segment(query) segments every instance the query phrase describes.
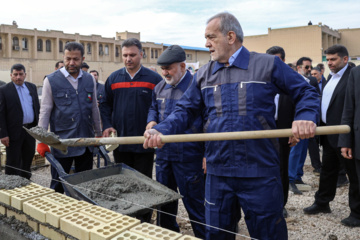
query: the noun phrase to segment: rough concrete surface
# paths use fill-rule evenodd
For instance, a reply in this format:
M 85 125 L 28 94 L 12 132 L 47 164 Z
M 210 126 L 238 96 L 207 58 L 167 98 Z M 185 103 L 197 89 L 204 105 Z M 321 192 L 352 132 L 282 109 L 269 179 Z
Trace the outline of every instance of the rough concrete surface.
M 35 240 L 39 240 L 48 239 L 36 232 L 34 232 L 32 228 L 27 225 L 29 224 L 20 221 L 14 218 L 16 217 L 13 216 L 8 218 L 3 215 L 0 214 L 0 239 L 15 240 L 30 239 Z
M 133 171 L 122 171 L 121 174 L 96 179 L 76 185 L 77 188 L 101 206 L 123 214 L 129 214 L 145 208 L 152 207 L 170 200 L 173 195 L 158 190 L 138 179 L 135 175 L 131 173 Z
M 27 185 L 31 183 L 30 181 L 26 179 L 19 176 L 13 175 L 6 175 L 0 172 L 0 189 L 13 189 L 18 187 L 22 187 Z

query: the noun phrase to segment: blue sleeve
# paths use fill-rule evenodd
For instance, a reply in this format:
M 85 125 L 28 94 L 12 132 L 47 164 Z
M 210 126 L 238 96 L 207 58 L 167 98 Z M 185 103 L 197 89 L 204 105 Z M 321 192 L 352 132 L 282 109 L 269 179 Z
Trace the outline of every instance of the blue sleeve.
M 158 114 L 159 110 L 158 109 L 158 105 L 157 103 L 155 91 L 153 91 L 152 94 L 152 101 L 151 105 L 149 109 L 148 117 L 147 118 L 147 123 L 151 122 L 152 121 L 156 121 L 154 122 L 159 123 Z
M 186 91 L 177 103 L 174 111 L 163 121 L 159 124 L 153 127 L 158 131 L 165 135 L 173 134 L 177 134 L 184 133 L 184 131 L 190 128 L 196 118 L 202 111 L 204 107 L 203 101 L 200 88 L 197 83 L 196 78 L 196 73 L 190 87 Z
M 301 75 L 290 68 L 287 64 L 283 63 L 280 59 L 276 57 L 274 62 L 274 66 L 272 74 L 272 81 L 278 89 L 279 91 L 288 95 L 292 98 L 295 105 L 295 115 L 294 120 L 309 120 L 318 123 L 319 117 L 320 104 L 319 95 L 314 87 L 309 84 L 305 80 Z
M 103 125 L 103 128 L 104 130 L 108 128 L 113 127 L 112 124 L 112 120 L 111 118 L 113 110 L 113 93 L 111 87 L 112 79 L 110 75 L 106 82 L 104 88 L 104 94 L 103 99 L 100 103 L 100 113 Z

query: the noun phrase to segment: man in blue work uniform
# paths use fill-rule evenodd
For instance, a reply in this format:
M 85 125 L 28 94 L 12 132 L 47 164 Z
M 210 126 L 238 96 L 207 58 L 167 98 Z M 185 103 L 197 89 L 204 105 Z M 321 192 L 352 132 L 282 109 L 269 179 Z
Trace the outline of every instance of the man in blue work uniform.
M 100 105 L 100 109 L 103 126 L 103 137 L 109 137 L 112 132 L 117 132 L 117 136 L 138 136 L 143 134 L 147 124 L 147 116 L 151 102 L 153 89 L 162 79 L 160 75 L 153 71 L 141 65 L 141 60 L 143 56 L 142 46 L 139 40 L 134 38 L 129 38 L 122 43 L 122 56 L 125 67 L 113 72 L 108 78 L 105 84 L 105 93 Z M 152 173 L 154 157 L 154 149 L 143 149 L 141 145 L 121 145 L 113 151 L 114 157 L 116 163 L 124 163 L 151 178 L 152 178 Z M 143 218 L 143 220 L 150 221 L 151 214 Z
M 205 220 L 204 195 L 205 191 L 204 184 L 204 174 L 202 170 L 202 162 L 204 151 L 204 144 L 200 142 L 195 142 L 191 143 L 172 143 L 168 144 L 161 149 L 156 150 L 156 177 L 158 181 L 176 192 L 178 187 L 180 192 L 183 197 L 183 202 L 191 220 L 193 220 L 191 223 L 196 237 L 205 238 L 205 225 L 198 224 L 193 221 L 199 222 L 205 224 Z M 152 104 L 149 111 L 146 129 L 150 129 L 157 124 L 163 121 L 174 109 L 178 101 L 190 85 L 193 78 L 190 72 L 186 70 L 186 55 L 184 50 L 178 45 L 172 45 L 162 53 L 157 62 L 161 67 L 164 79 L 155 87 L 152 98 Z M 158 221 L 161 226 L 177 232 L 179 232 L 179 227 L 176 220 L 178 205 L 178 201 L 164 205 L 159 209 L 163 212 L 167 212 L 173 215 L 158 213 Z M 185 133 L 198 133 L 203 131 L 202 126 L 202 119 L 200 115 Z
M 243 36 L 241 27 L 237 19 L 229 13 L 219 13 L 208 20 L 205 32 L 206 44 L 210 51 L 212 61 L 199 69 L 191 85 L 180 100 L 172 114 L 165 120 L 144 133 L 145 138 L 144 147 L 163 147 L 160 134 L 177 134 L 188 128 L 203 110 L 207 116 L 206 132 L 225 132 L 272 129 L 276 129 L 274 96 L 281 91 L 290 94 L 296 106 L 296 111 L 293 124 L 293 131 L 294 139 L 314 137 L 318 113 L 319 100 L 315 89 L 311 86 L 298 74 L 291 69 L 277 57 L 269 55 L 250 52 L 242 46 Z M 253 140 L 215 141 L 205 142 L 205 155 L 207 162 L 207 173 L 205 193 L 206 239 L 235 239 L 234 233 L 241 207 L 244 212 L 246 223 L 251 237 L 258 239 L 287 239 L 287 232 L 286 223 L 282 215 L 283 203 L 283 197 L 280 173 L 278 150 L 278 143 L 276 139 L 257 139 Z

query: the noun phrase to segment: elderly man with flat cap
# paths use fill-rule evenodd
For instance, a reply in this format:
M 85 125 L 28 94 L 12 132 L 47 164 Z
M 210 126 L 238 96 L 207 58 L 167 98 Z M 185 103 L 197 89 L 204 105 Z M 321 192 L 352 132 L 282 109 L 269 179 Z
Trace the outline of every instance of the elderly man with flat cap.
M 156 150 L 156 175 L 157 181 L 177 192 L 177 187 L 183 197 L 184 205 L 189 215 L 195 236 L 203 239 L 205 236 L 205 226 L 194 222 L 205 223 L 204 194 L 204 174 L 202 170 L 202 162 L 204 151 L 204 143 L 194 142 L 192 143 L 174 143 L 168 144 L 162 148 Z M 165 78 L 154 88 L 152 99 L 152 104 L 149 111 L 148 118 L 147 130 L 161 122 L 173 111 L 178 101 L 190 85 L 192 81 L 192 77 L 191 73 L 187 71 L 185 61 L 186 57 L 185 52 L 180 46 L 172 45 L 165 50 L 158 59 L 157 63 L 161 66 L 162 74 Z M 173 215 L 158 213 L 158 222 L 161 226 L 171 230 L 179 232 L 179 227 L 176 220 L 178 201 L 162 206 L 160 210 Z M 198 133 L 203 131 L 202 119 L 200 115 L 184 133 Z

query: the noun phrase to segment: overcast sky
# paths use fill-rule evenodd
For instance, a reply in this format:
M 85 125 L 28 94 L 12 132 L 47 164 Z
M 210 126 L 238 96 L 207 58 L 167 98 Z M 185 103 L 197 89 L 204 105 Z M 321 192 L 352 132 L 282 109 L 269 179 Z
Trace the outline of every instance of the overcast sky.
M 98 34 L 104 37 L 115 37 L 116 32 L 141 32 L 141 41 L 147 41 L 159 43 L 176 44 L 188 46 L 204 47 L 205 42 L 204 35 L 205 24 L 207 19 L 218 12 L 227 11 L 235 15 L 242 26 L 245 36 L 262 34 L 266 34 L 269 28 L 278 28 L 304 26 L 311 20 L 313 24 L 322 23 L 334 29 L 347 28 L 359 28 L 360 4 L 358 0 L 349 1 L 329 0 L 325 1 L 311 0 L 296 1 L 290 0 L 224 0 L 220 1 L 206 0 L 184 0 L 180 1 L 164 0 L 75 0 L 69 1 L 18 0 L 14 1 L 7 1 L 1 4 L 0 13 L 0 24 L 11 24 L 14 19 L 17 23 L 19 28 L 44 30 L 48 29 L 61 31 L 71 34 L 78 33 L 82 35 Z

